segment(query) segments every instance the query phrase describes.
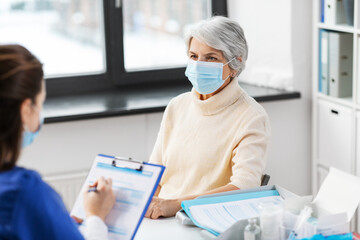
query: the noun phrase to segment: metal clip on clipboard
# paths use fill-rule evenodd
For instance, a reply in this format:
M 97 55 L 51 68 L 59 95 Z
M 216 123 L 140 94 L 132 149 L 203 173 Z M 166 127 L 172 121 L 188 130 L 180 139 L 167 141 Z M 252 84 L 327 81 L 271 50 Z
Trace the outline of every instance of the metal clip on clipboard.
M 118 157 L 114 157 L 113 161 L 112 162 L 112 166 L 114 167 L 125 168 L 132 169 L 137 171 L 141 171 L 144 163 L 142 161 L 134 160 L 131 158 Z

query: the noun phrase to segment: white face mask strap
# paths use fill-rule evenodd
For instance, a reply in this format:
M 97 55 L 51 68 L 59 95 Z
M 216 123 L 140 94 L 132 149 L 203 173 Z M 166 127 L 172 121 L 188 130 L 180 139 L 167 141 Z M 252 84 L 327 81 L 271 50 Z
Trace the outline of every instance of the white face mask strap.
M 228 64 L 237 57 L 233 57 L 233 58 L 224 64 L 224 66 Z
M 230 78 L 231 75 L 229 75 L 224 79 L 222 80 L 225 81 L 229 78 Z
M 232 59 L 227 62 L 228 63 L 223 64 L 223 66 L 225 66 L 230 63 L 230 62 L 236 58 L 237 57 L 233 57 Z M 227 78 L 222 81 L 226 81 L 230 76 L 234 78 L 235 77 L 231 76 L 231 73 Z

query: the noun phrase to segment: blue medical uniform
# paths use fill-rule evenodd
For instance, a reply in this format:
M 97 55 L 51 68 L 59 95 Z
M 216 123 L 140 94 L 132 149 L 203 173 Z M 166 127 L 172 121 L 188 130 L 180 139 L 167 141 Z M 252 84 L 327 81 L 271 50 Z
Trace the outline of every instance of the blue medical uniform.
M 37 172 L 18 167 L 15 167 L 8 171 L 0 172 L 0 239 L 4 240 L 77 240 L 84 239 L 80 232 L 74 220 L 69 215 L 64 205 L 60 196 L 47 184 L 43 181 Z

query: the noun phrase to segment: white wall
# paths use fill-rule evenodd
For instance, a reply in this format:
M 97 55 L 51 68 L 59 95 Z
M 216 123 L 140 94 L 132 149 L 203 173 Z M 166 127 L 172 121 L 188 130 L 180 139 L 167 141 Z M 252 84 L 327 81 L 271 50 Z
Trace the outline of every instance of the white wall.
M 99 153 L 118 156 L 129 157 L 146 161 L 152 150 L 160 124 L 162 113 L 155 113 L 151 114 L 143 114 L 87 120 L 48 124 L 44 125 L 39 135 L 31 146 L 24 149 L 19 164 L 30 168 L 34 168 L 44 175 L 54 175 L 71 172 L 87 171 L 90 168 L 95 157 Z
M 268 113 L 270 118 L 272 129 L 272 135 L 266 172 L 271 175 L 270 183 L 276 183 L 300 195 L 311 194 L 311 166 L 310 162 L 311 150 L 311 115 L 310 97 L 311 93 L 311 21 L 312 5 L 311 0 L 289 0 L 290 4 L 285 4 L 286 9 L 279 9 L 277 4 L 273 10 L 268 3 L 267 10 L 275 14 L 284 10 L 292 12 L 287 15 L 291 24 L 289 36 L 286 40 L 291 49 L 279 47 L 278 51 L 290 51 L 292 61 L 294 89 L 302 93 L 301 99 L 267 102 L 262 104 Z M 96 154 L 100 153 L 124 156 L 131 156 L 138 159 L 147 160 L 153 146 L 163 113 L 152 113 L 127 116 L 48 124 L 44 126 L 39 136 L 31 147 L 25 150 L 21 158 L 20 164 L 39 170 L 44 175 L 49 175 L 88 170 Z M 246 10 L 246 4 L 241 0 L 229 0 L 230 17 L 237 20 L 239 15 Z M 268 26 L 265 19 L 259 22 L 258 27 L 275 28 L 277 26 Z M 272 47 L 271 41 L 267 38 L 263 38 L 264 46 Z M 274 34 L 272 41 L 282 41 Z M 260 0 L 271 2 L 281 2 L 281 0 Z
M 269 150 L 268 161 L 266 169 L 266 173 L 271 175 L 270 184 L 277 184 L 291 191 L 300 195 L 307 195 L 311 193 L 311 163 L 310 159 L 311 155 L 310 148 L 310 115 L 309 102 L 304 99 L 293 100 L 278 102 L 271 102 L 262 104 L 269 115 L 272 129 L 272 134 L 269 146 Z
M 268 113 L 270 118 L 272 129 L 272 135 L 269 152 L 267 171 L 271 176 L 270 182 L 278 184 L 298 194 L 302 195 L 311 193 L 311 69 L 312 13 L 312 0 L 257 0 L 253 1 L 247 0 L 228 0 L 229 17 L 238 21 L 243 27 L 250 46 L 249 51 L 249 61 L 253 50 L 255 60 L 249 62 L 248 67 L 254 69 L 262 68 L 258 64 L 273 66 L 273 70 L 287 67 L 283 61 L 293 62 L 291 69 L 293 77 L 292 81 L 294 90 L 301 91 L 302 99 L 295 100 L 268 102 L 262 104 Z M 272 58 L 274 63 L 269 63 Z
M 292 0 L 257 0 L 253 1 L 247 0 L 228 0 L 229 8 L 229 16 L 238 21 L 244 30 L 249 49 L 249 54 L 244 72 L 240 76 L 240 80 L 254 84 L 292 90 L 293 88 L 293 74 L 291 33 L 292 29 L 291 23 L 292 13 L 291 8 L 292 4 Z

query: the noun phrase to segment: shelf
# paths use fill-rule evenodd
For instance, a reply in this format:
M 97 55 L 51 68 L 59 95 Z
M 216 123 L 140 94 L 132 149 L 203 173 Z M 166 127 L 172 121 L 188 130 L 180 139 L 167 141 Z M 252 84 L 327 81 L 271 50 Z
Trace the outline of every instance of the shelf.
M 317 26 L 320 29 L 322 29 L 336 31 L 350 33 L 360 33 L 360 31 L 356 29 L 352 26 L 346 25 L 330 25 L 322 23 L 318 23 Z
M 100 91 L 81 95 L 54 97 L 47 98 L 44 108 L 45 119 L 45 123 L 52 123 L 77 120 L 84 120 L 105 117 L 157 112 L 162 112 L 172 98 L 180 94 L 191 90 L 191 84 L 187 81 L 165 85 L 155 85 L 133 88 L 131 87 Z M 240 86 L 251 96 L 259 102 L 292 99 L 300 98 L 300 92 L 288 91 L 262 87 L 252 85 L 240 82 Z
M 334 103 L 349 107 L 355 108 L 356 111 L 360 111 L 360 103 L 357 103 L 353 102 L 353 98 L 352 97 L 346 98 L 336 98 L 322 94 L 323 93 L 318 93 L 317 96 L 319 99 L 323 99 L 328 101 Z
M 358 69 L 360 62 L 360 6 L 359 1 L 354 0 L 353 26 L 345 24 L 333 24 L 339 20 L 343 22 L 342 16 L 332 15 L 340 13 L 335 6 L 325 11 L 324 6 L 325 0 L 314 0 L 313 5 L 313 75 L 312 79 L 313 93 L 312 98 L 313 102 L 312 115 L 312 186 L 313 194 L 317 193 L 331 166 L 351 173 L 360 176 L 360 127 L 360 84 L 360 72 Z M 351 97 L 343 98 L 338 98 L 327 95 L 319 91 L 319 86 L 322 90 L 322 84 L 319 79 L 329 82 L 330 76 L 330 70 L 332 70 L 332 75 L 338 78 L 333 90 L 336 92 L 340 89 L 340 82 L 346 86 L 341 88 L 347 93 L 343 95 L 352 95 Z M 360 231 L 360 213 L 352 219 L 357 222 L 357 226 L 352 225 L 352 231 Z M 340 77 L 337 71 L 341 71 L 341 76 L 346 76 L 342 73 L 352 71 L 351 78 Z M 345 17 L 351 17 L 350 8 L 344 8 L 345 12 Z M 340 41 L 333 36 L 342 35 L 344 41 Z M 330 93 L 330 83 L 323 89 Z M 319 19 L 329 19 L 327 23 L 319 22 Z M 337 1 L 330 1 L 326 4 L 337 4 Z M 344 59 L 352 59 L 352 63 L 346 62 Z M 352 45 L 352 53 L 349 47 L 350 41 Z M 348 88 L 350 83 L 351 80 L 351 93 Z M 334 34 L 330 32 L 344 33 L 346 34 Z M 344 58 L 345 54 L 350 57 Z M 328 72 L 323 74 L 323 70 Z
M 337 98 L 326 95 L 322 93 L 317 93 L 317 97 L 320 99 L 322 99 L 335 103 L 346 106 L 351 107 L 352 107 L 356 104 L 353 103 L 353 99 L 352 97 L 344 98 Z M 359 107 L 360 109 L 360 106 Z

